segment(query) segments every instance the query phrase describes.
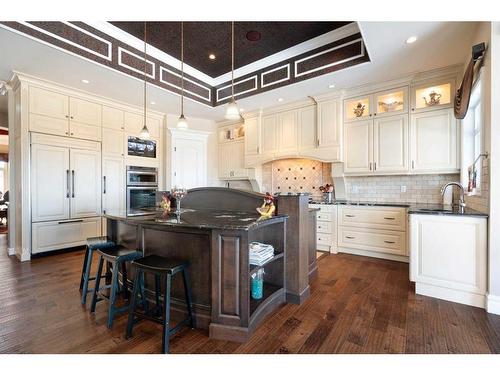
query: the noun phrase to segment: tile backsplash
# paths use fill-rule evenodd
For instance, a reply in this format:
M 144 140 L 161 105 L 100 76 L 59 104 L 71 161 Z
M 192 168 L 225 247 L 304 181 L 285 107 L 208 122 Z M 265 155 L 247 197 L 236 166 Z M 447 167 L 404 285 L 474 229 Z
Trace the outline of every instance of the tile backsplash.
M 447 182 L 460 181 L 460 174 L 436 174 L 434 175 L 407 175 L 351 177 L 347 175 L 344 179 L 347 200 L 368 201 L 404 203 L 441 204 L 443 200 L 440 190 Z M 302 192 L 309 192 L 313 197 L 317 198 L 322 196 L 318 186 L 333 182 L 331 176 L 331 164 L 308 159 L 285 159 L 267 163 L 262 166 L 262 190 L 275 193 Z M 481 197 L 472 198 L 477 206 L 483 204 Z M 483 179 L 487 190 L 487 174 Z M 455 194 L 455 200 L 458 193 L 454 188 Z
M 345 177 L 346 193 L 348 200 L 405 203 L 423 203 L 438 204 L 442 203 L 443 199 L 440 192 L 442 186 L 451 181 L 460 181 L 460 176 L 457 174 L 440 174 L 436 175 L 407 175 L 385 176 L 351 177 Z

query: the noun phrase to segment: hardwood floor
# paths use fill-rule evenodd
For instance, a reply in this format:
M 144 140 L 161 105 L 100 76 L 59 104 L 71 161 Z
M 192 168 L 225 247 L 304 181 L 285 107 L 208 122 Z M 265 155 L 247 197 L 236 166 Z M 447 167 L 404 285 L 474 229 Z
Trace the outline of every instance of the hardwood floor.
M 171 353 L 500 353 L 500 316 L 487 314 L 484 310 L 426 297 L 415 295 L 408 278 L 408 264 L 342 254 L 322 256 L 319 260 L 319 277 L 312 283 L 310 299 L 301 306 L 285 305 L 267 318 L 248 343 L 243 344 L 209 339 L 205 331 L 185 329 L 171 339 Z M 29 263 L 21 263 L 5 254 L 5 236 L 0 236 L 0 353 L 160 353 L 161 333 L 158 324 L 142 322 L 135 326 L 133 339 L 124 340 L 126 316 L 116 318 L 112 331 L 106 328 L 106 308 L 98 305 L 95 316 L 81 306 L 78 288 L 83 251 L 57 254 L 36 259 Z

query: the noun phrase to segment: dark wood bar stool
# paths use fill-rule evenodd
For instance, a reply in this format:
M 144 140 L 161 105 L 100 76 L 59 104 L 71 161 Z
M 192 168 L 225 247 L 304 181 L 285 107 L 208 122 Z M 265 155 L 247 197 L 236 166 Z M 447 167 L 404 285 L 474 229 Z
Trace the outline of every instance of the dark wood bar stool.
M 123 284 L 122 291 L 126 298 L 128 293 L 127 284 L 127 278 L 126 263 L 142 257 L 142 252 L 135 250 L 128 249 L 122 246 L 111 246 L 113 247 L 102 248 L 98 249 L 99 261 L 91 307 L 91 312 L 95 312 L 96 303 L 102 300 L 108 300 L 108 319 L 107 324 L 108 328 L 112 327 L 113 321 L 116 314 L 122 313 L 128 310 L 128 304 L 119 308 L 116 305 L 116 298 L 119 291 L 119 269 L 122 268 Z M 104 260 L 112 264 L 112 274 L 111 283 L 100 288 L 100 282 L 102 275 Z M 109 297 L 104 294 L 104 290 L 110 289 Z
M 82 297 L 81 302 L 84 306 L 86 303 L 88 293 L 93 292 L 94 289 L 89 289 L 89 283 L 91 280 L 95 280 L 95 277 L 91 277 L 90 274 L 93 256 L 94 251 L 100 248 L 104 248 L 108 247 L 115 246 L 115 243 L 111 241 L 105 236 L 98 237 L 87 238 L 86 243 L 86 250 L 83 264 L 82 268 L 80 286 L 80 291 L 82 291 Z M 106 278 L 106 275 L 102 276 Z
M 126 336 L 127 339 L 132 336 L 133 325 L 140 319 L 146 319 L 161 324 L 163 329 L 162 344 L 162 353 L 169 353 L 169 339 L 185 325 L 189 323 L 190 327 L 194 329 L 195 323 L 195 319 L 192 307 L 191 289 L 189 283 L 189 277 L 187 271 L 190 263 L 173 260 L 157 255 L 150 255 L 136 260 L 135 259 L 132 263 L 136 268 L 133 290 L 130 303 Z M 182 273 L 188 317 L 179 323 L 174 327 L 170 329 L 170 314 L 172 277 L 179 272 Z M 155 293 L 156 305 L 154 310 L 147 310 L 147 304 L 142 304 L 146 306 L 143 313 L 136 310 L 136 306 L 137 294 L 143 283 L 145 273 L 153 273 L 155 277 Z M 163 307 L 160 303 L 161 283 L 162 278 L 165 281 L 165 287 L 163 293 Z M 142 290 L 141 295 L 144 299 L 144 291 Z

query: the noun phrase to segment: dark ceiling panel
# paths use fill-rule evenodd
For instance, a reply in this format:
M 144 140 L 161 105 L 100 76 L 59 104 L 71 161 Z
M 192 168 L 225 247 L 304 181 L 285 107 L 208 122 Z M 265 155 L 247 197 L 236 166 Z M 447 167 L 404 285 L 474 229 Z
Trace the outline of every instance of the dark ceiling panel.
M 235 22 L 235 68 L 241 67 L 308 40 L 348 24 L 351 22 Z M 184 26 L 185 46 L 185 63 L 212 77 L 217 77 L 231 70 L 231 22 L 185 22 Z M 153 46 L 176 58 L 180 59 L 180 22 L 147 22 L 148 43 Z M 110 22 L 115 26 L 142 40 L 144 36 L 144 22 Z M 261 38 L 257 41 L 251 41 L 246 38 L 248 31 L 259 31 Z M 208 57 L 212 52 L 217 58 L 211 61 Z

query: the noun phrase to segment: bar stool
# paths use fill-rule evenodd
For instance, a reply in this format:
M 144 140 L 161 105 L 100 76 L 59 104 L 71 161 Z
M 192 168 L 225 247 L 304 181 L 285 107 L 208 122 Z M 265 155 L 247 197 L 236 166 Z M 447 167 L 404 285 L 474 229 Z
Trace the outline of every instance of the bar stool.
M 128 293 L 127 284 L 127 280 L 126 263 L 142 257 L 142 252 L 135 250 L 128 249 L 122 246 L 114 246 L 112 247 L 101 248 L 97 250 L 99 257 L 98 271 L 97 272 L 91 307 L 91 312 L 95 312 L 95 308 L 98 301 L 104 300 L 108 301 L 108 319 L 107 324 L 108 328 L 111 328 L 113 323 L 114 317 L 117 314 L 127 311 L 129 306 L 116 307 L 116 298 L 119 291 L 119 281 L 118 279 L 120 266 L 122 267 L 123 285 L 122 291 L 126 298 Z M 111 283 L 100 288 L 100 281 L 102 277 L 102 273 L 103 265 L 105 260 L 112 265 L 112 274 Z M 109 297 L 102 292 L 107 289 L 110 289 Z
M 130 304 L 126 334 L 127 339 L 132 336 L 133 325 L 141 318 L 149 320 L 161 324 L 163 329 L 162 336 L 162 353 L 169 353 L 169 339 L 185 325 L 189 323 L 190 327 L 194 329 L 195 323 L 195 318 L 193 313 L 191 293 L 187 269 L 190 267 L 188 262 L 177 261 L 156 255 L 151 255 L 135 260 L 131 263 L 136 267 L 136 272 Z M 171 290 L 172 277 L 182 271 L 186 303 L 189 316 L 171 329 L 169 323 L 170 318 Z M 144 274 L 149 272 L 154 274 L 155 278 L 155 293 L 156 305 L 154 310 L 149 310 L 145 309 L 143 313 L 136 310 L 136 305 L 137 293 L 143 284 Z M 163 307 L 160 303 L 161 279 L 165 280 L 165 287 L 163 293 Z M 143 290 L 141 294 L 144 299 Z M 161 314 L 161 318 L 156 317 Z M 135 317 L 140 318 L 135 321 Z
M 86 303 L 88 293 L 93 292 L 94 289 L 89 289 L 89 283 L 91 280 L 95 280 L 95 277 L 91 277 L 90 274 L 93 256 L 94 251 L 99 248 L 103 248 L 110 247 L 115 245 L 115 243 L 111 241 L 105 236 L 98 237 L 87 238 L 86 243 L 86 248 L 84 260 L 82 268 L 80 286 L 79 290 L 82 291 L 82 298 L 81 302 L 84 306 Z M 106 275 L 102 276 L 106 278 Z

